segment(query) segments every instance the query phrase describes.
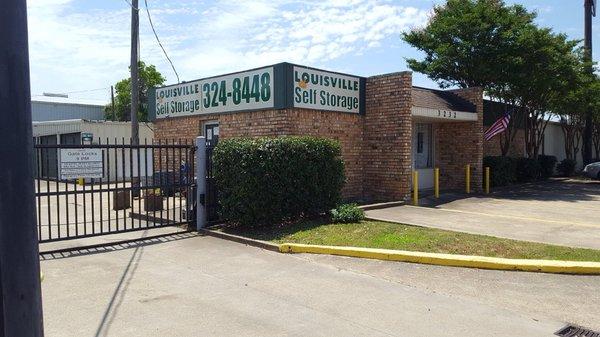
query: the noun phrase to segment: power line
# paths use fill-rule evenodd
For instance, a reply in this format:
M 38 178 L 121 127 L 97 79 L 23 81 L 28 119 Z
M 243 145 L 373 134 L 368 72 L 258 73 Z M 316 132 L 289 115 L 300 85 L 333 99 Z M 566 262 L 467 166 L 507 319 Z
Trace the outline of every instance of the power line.
M 153 32 L 156 39 L 164 54 L 171 66 L 177 78 L 177 82 L 180 83 L 179 75 L 178 74 L 175 68 L 173 63 L 168 55 L 159 38 L 154 27 L 149 10 L 147 0 L 144 0 L 146 10 L 148 19 Z

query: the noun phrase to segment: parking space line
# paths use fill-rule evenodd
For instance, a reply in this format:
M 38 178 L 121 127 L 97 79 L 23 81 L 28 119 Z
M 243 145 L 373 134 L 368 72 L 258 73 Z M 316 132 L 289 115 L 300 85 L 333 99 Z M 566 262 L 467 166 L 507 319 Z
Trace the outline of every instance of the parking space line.
M 467 211 L 450 209 L 440 208 L 424 207 L 408 205 L 405 205 L 401 207 L 419 208 L 423 209 L 424 208 L 435 210 L 465 214 L 480 215 L 494 217 L 532 221 L 534 221 L 564 225 L 572 225 L 599 228 L 599 225 L 590 224 L 586 223 L 568 222 L 551 220 L 535 218 L 514 216 L 508 215 L 495 214 Z

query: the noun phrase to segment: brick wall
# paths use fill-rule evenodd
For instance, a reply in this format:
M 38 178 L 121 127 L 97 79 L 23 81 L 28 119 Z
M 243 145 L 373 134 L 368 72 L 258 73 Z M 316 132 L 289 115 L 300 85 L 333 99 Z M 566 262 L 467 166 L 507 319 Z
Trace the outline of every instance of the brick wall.
M 393 74 L 371 77 L 367 79 L 366 90 L 366 113 L 364 119 L 364 144 L 363 148 L 364 174 L 364 190 L 365 198 L 376 201 L 383 200 L 403 200 L 410 194 L 411 164 L 411 140 L 412 126 L 411 108 L 412 72 L 402 72 Z
M 363 133 L 362 126 L 362 121 L 363 117 L 357 114 L 338 112 L 303 109 L 293 109 L 288 112 L 290 125 L 290 134 L 297 135 L 307 135 L 331 138 L 339 141 L 341 145 L 342 154 L 345 166 L 346 183 L 342 191 L 343 196 L 348 199 L 363 199 L 363 167 L 361 154 Z
M 156 120 L 155 125 L 155 139 L 187 139 L 191 141 L 203 133 L 203 125 L 208 122 L 219 121 L 219 139 L 238 137 L 281 136 L 286 135 L 308 135 L 332 138 L 340 141 L 345 167 L 347 181 L 342 192 L 344 197 L 350 199 L 361 199 L 363 194 L 361 153 L 362 131 L 362 117 L 356 114 L 304 109 L 284 109 L 280 110 L 263 110 L 259 111 L 184 117 Z
M 366 115 L 295 108 L 278 110 L 269 110 L 160 119 L 155 122 L 155 139 L 185 139 L 192 141 L 201 134 L 205 123 L 215 121 L 219 123 L 220 138 L 295 135 L 310 135 L 332 138 L 340 141 L 346 172 L 347 182 L 343 190 L 343 196 L 348 199 L 361 199 L 367 201 L 384 201 L 405 199 L 410 195 L 412 166 L 412 72 L 401 72 L 367 78 L 366 87 Z M 483 99 L 481 89 L 466 89 L 453 91 L 476 105 L 479 118 L 477 122 L 459 123 L 439 123 L 434 127 L 436 164 L 441 170 L 441 183 L 443 188 L 464 188 L 464 165 L 470 163 L 472 167 L 472 186 L 475 191 L 481 188 L 483 148 L 482 129 Z
M 473 191 L 480 191 L 482 187 L 483 134 L 483 93 L 481 88 L 469 88 L 467 89 L 450 90 L 454 93 L 475 104 L 478 117 L 476 122 L 439 123 L 435 129 L 436 155 L 436 163 L 440 170 L 440 185 L 442 189 L 464 189 L 465 185 L 465 165 L 471 164 L 471 187 Z

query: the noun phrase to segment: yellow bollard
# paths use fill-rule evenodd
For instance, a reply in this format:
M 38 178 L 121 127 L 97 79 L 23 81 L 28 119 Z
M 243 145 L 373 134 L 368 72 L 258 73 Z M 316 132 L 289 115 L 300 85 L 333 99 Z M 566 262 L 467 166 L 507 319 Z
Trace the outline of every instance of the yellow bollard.
M 485 169 L 485 193 L 488 194 L 490 193 L 490 169 L 491 168 L 487 167 Z
M 434 171 L 434 192 L 435 198 L 439 198 L 439 168 L 435 168 Z
M 78 178 L 77 181 L 78 185 L 83 186 L 84 184 L 84 178 Z
M 418 171 L 413 171 L 413 204 L 414 206 L 418 206 L 418 200 L 419 196 L 418 193 L 419 188 L 418 177 Z
M 470 164 L 467 164 L 465 169 L 466 177 L 465 175 L 466 181 L 466 193 L 469 194 L 471 189 L 470 188 L 470 181 L 471 175 Z

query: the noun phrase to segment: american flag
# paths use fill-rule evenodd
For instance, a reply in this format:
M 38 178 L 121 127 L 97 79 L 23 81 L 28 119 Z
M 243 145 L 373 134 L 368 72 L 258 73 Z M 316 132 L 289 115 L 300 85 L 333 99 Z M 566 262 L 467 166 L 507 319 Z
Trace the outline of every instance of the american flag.
M 510 120 L 510 114 L 508 113 L 501 118 L 496 121 L 484 134 L 484 138 L 487 142 L 495 136 L 505 131 L 508 127 Z

